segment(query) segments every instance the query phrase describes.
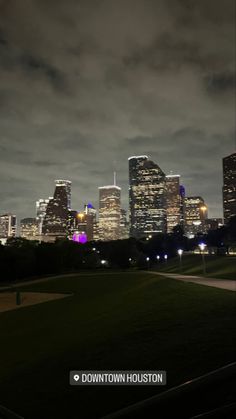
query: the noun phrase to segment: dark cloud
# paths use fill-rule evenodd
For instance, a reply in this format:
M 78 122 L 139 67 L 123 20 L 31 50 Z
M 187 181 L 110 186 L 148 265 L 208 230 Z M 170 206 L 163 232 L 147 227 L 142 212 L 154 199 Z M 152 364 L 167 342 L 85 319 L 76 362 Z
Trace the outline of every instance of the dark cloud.
M 210 93 L 218 93 L 227 92 L 227 91 L 235 93 L 236 83 L 236 79 L 235 72 L 230 72 L 232 73 L 227 72 L 229 73 L 224 73 L 212 74 L 211 76 L 207 76 L 205 80 L 208 89 Z
M 34 214 L 34 200 L 53 194 L 54 179 L 63 177 L 73 180 L 73 204 L 75 208 L 82 208 L 84 202 L 90 200 L 97 204 L 98 193 L 97 186 L 112 182 L 112 171 L 116 169 L 119 183 L 122 187 L 124 207 L 128 205 L 128 155 L 147 154 L 167 173 L 172 170 L 180 173 L 189 194 L 202 195 L 210 205 L 210 215 L 222 214 L 221 193 L 222 177 L 221 158 L 232 151 L 234 146 L 235 116 L 234 76 L 235 66 L 235 45 L 234 0 L 198 0 L 67 0 L 23 0 L 0 0 L 0 145 L 1 213 L 12 209 L 22 218 Z

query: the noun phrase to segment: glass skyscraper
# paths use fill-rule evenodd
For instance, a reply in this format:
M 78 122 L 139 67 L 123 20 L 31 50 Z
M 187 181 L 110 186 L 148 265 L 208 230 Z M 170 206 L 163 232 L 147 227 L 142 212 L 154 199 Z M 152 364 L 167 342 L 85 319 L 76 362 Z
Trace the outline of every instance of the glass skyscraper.
M 171 174 L 166 176 L 166 199 L 167 221 L 167 233 L 171 233 L 173 230 L 173 228 L 181 223 L 181 206 L 180 183 L 180 175 L 175 175 Z
M 148 156 L 133 156 L 128 159 L 129 163 L 129 194 L 130 216 L 130 233 L 131 237 L 142 238 L 158 233 L 166 233 L 166 206 L 165 202 L 166 196 L 166 179 L 165 174 L 156 163 L 148 159 Z
M 199 233 L 203 233 L 206 232 L 206 226 L 205 222 L 207 218 L 208 213 L 208 209 L 202 197 L 196 196 L 190 197 L 185 197 L 185 233 L 189 238 L 193 237 Z
M 16 215 L 15 215 L 8 213 L 9 214 L 4 214 L 0 216 L 0 238 L 5 238 L 16 237 L 17 229 L 17 220 Z
M 232 216 L 236 216 L 236 152 L 224 158 L 223 159 L 223 204 L 224 220 L 226 224 Z
M 48 203 L 45 216 L 43 220 L 42 234 L 55 237 L 64 237 L 67 235 L 68 223 L 68 219 L 71 200 L 71 182 L 66 180 L 55 180 L 55 190 L 53 198 Z
M 121 217 L 121 188 L 115 185 L 99 187 L 99 239 L 104 241 L 117 240 L 121 237 L 120 231 Z

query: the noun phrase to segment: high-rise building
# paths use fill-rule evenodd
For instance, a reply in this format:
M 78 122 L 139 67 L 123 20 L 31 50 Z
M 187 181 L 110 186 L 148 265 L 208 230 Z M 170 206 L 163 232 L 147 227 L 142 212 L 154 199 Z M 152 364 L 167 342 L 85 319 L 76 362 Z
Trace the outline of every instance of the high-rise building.
M 223 226 L 223 219 L 221 218 L 209 218 L 211 219 L 206 219 L 205 222 L 205 227 L 206 231 L 213 230 L 215 230 Z
M 55 180 L 55 190 L 54 194 L 53 199 L 49 201 L 48 206 L 47 204 L 46 214 L 43 221 L 42 234 L 45 236 L 51 237 L 53 240 L 57 237 L 63 237 L 67 236 L 68 224 L 69 209 L 70 201 L 70 188 L 71 182 L 69 181 Z
M 183 230 L 184 230 L 185 226 L 185 195 L 186 197 L 185 188 L 183 185 L 180 185 L 180 224 Z
M 70 210 L 69 212 L 68 221 L 68 236 L 73 239 L 73 238 L 76 234 L 77 236 L 81 234 L 86 235 L 86 240 L 91 242 L 94 238 L 94 231 L 96 220 L 96 210 L 91 203 L 89 203 L 84 206 L 84 211 L 79 212 L 79 211 Z
M 223 202 L 224 222 L 227 223 L 231 217 L 236 216 L 236 152 L 224 158 L 223 159 Z
M 120 230 L 120 234 L 121 234 L 120 238 L 123 239 L 128 239 L 129 237 L 129 223 L 127 217 L 127 211 L 125 209 L 121 209 L 121 213 Z
M 86 218 L 86 230 L 88 241 L 92 241 L 94 238 L 95 227 L 96 223 L 97 211 L 90 202 L 84 206 L 84 211 Z
M 180 175 L 175 175 L 171 174 L 166 176 L 166 201 L 167 223 L 167 233 L 171 233 L 172 232 L 174 227 L 181 224 L 181 206 L 180 183 Z
M 157 164 L 150 160 L 149 160 L 147 156 L 134 156 L 129 158 L 129 194 L 130 216 L 130 235 L 137 238 L 146 237 L 158 233 L 166 233 L 166 205 L 165 201 L 166 187 L 166 178 L 164 173 Z
M 206 205 L 202 197 L 197 196 L 194 196 L 190 197 L 185 197 L 185 232 L 188 237 L 193 237 L 199 233 L 205 233 L 206 231 L 206 227 L 205 222 L 207 218 L 208 212 L 207 206 Z
M 38 232 L 40 236 L 42 233 L 42 229 L 43 221 L 45 217 L 48 203 L 50 203 L 48 202 L 54 198 L 52 197 L 47 198 L 49 199 L 40 199 L 37 201 L 36 202 L 36 219 L 38 222 Z
M 16 237 L 17 229 L 17 222 L 16 215 L 15 215 L 8 213 L 9 214 L 4 214 L 0 216 L 0 238 L 5 239 L 12 237 Z
M 39 226 L 40 220 L 38 220 L 35 218 L 25 218 L 20 221 L 20 237 L 25 238 L 29 240 L 37 240 L 37 239 L 39 236 Z
M 71 181 L 67 180 L 55 180 L 56 187 L 61 187 L 65 188 L 67 197 L 67 209 L 70 210 L 71 208 Z
M 99 239 L 103 241 L 117 240 L 120 239 L 120 233 L 121 211 L 121 188 L 115 185 L 99 187 Z

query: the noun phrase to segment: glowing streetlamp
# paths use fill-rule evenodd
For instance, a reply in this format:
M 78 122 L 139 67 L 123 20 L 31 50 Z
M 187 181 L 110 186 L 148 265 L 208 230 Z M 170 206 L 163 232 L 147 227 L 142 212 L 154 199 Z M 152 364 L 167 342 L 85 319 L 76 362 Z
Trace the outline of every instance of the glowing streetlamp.
M 148 257 L 146 257 L 146 259 L 148 270 L 150 267 L 150 258 Z
M 157 254 L 156 258 L 159 262 L 160 260 L 160 256 L 158 255 Z
M 182 272 L 182 261 L 183 249 L 178 249 L 179 260 L 179 264 L 180 272 Z
M 167 264 L 168 256 L 166 253 L 164 256 L 165 263 Z
M 200 243 L 199 246 L 202 257 L 203 274 L 205 277 L 206 273 L 206 269 L 205 256 L 204 252 L 206 245 L 205 243 Z

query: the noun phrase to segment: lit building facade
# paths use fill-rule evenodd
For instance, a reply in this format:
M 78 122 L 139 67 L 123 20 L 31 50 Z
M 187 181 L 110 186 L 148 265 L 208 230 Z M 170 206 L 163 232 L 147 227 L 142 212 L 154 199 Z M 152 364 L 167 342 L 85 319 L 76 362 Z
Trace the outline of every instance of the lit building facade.
M 58 179 L 60 180 L 55 180 L 56 187 L 60 187 L 65 189 L 67 197 L 67 209 L 70 210 L 71 208 L 71 181 L 67 180 L 62 180 Z
M 30 240 L 37 240 L 39 236 L 39 225 L 40 221 L 35 218 L 25 218 L 20 221 L 20 237 Z
M 206 226 L 205 222 L 207 218 L 208 214 L 207 207 L 202 197 L 196 196 L 190 197 L 185 197 L 185 233 L 189 238 L 193 237 L 199 233 L 206 233 Z
M 213 230 L 215 230 L 223 226 L 223 219 L 221 218 L 209 218 L 211 219 L 206 219 L 205 222 L 205 227 L 206 231 Z
M 70 188 L 71 182 L 69 181 L 55 180 L 55 190 L 53 198 L 49 202 L 47 206 L 46 213 L 43 222 L 42 231 L 42 235 L 55 240 L 57 237 L 62 238 L 67 236 L 68 228 L 69 207 L 70 203 Z
M 129 238 L 129 231 L 130 229 L 128 220 L 127 215 L 127 211 L 125 209 L 121 209 L 121 213 L 120 230 L 120 238 L 124 240 Z
M 99 239 L 103 241 L 117 240 L 121 238 L 120 228 L 121 218 L 121 188 L 115 185 L 105 186 L 99 188 Z
M 153 234 L 160 233 L 166 233 L 166 205 L 165 201 L 166 197 L 166 177 L 164 173 L 157 164 L 150 160 L 149 160 L 147 156 L 134 156 L 129 158 L 129 194 L 130 216 L 130 236 L 138 238 L 147 237 Z
M 185 226 L 185 195 L 186 197 L 185 187 L 182 185 L 180 185 L 180 217 L 180 224 L 184 232 Z
M 49 202 L 49 201 L 53 199 L 53 197 L 49 197 L 48 199 L 40 199 L 37 201 L 36 202 L 36 218 L 38 222 L 38 232 L 40 236 L 42 233 L 43 220 L 44 220 L 46 214 L 47 206 Z
M 231 217 L 236 216 L 236 152 L 228 156 L 223 159 L 223 204 L 224 222 L 227 223 Z
M 13 237 L 16 237 L 17 231 L 17 220 L 16 215 L 15 215 L 8 213 L 9 214 L 4 214 L 0 216 L 0 238 L 5 239 Z
M 82 234 L 86 235 L 87 241 L 92 241 L 94 238 L 94 233 L 96 222 L 96 215 L 97 211 L 96 210 L 91 203 L 89 203 L 84 206 L 84 211 L 82 212 L 71 210 L 69 211 L 68 222 L 68 234 L 69 238 L 73 238 L 73 234 L 78 234 L 76 235 Z
M 172 232 L 174 227 L 181 224 L 181 207 L 180 184 L 180 175 L 172 175 L 172 174 L 166 176 L 166 195 L 167 229 L 167 233 L 171 233 Z

